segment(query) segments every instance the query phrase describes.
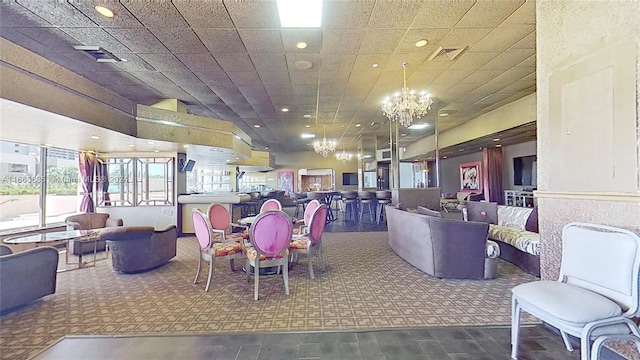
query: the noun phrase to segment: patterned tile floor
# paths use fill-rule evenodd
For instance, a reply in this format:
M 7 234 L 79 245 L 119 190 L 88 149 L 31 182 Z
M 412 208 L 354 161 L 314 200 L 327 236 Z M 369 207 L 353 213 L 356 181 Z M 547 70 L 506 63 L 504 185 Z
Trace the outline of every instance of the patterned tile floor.
M 510 359 L 510 327 L 449 327 L 445 328 L 419 328 L 373 331 L 311 332 L 184 336 L 154 336 L 132 337 L 122 336 L 104 337 L 66 337 L 36 356 L 32 360 L 115 359 L 149 359 L 162 360 L 176 359 L 187 360 L 192 359 L 267 360 L 316 359 L 413 360 L 461 360 L 465 359 L 482 360 Z M 519 360 L 567 360 L 580 358 L 578 350 L 571 353 L 565 349 L 560 336 L 542 325 L 521 328 L 522 339 L 519 356 Z M 602 355 L 601 360 L 622 359 L 606 349 Z

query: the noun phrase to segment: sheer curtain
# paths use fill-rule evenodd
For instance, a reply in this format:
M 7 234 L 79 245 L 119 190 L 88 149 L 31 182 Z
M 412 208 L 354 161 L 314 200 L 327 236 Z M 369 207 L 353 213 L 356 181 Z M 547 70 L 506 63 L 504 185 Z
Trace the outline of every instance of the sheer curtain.
M 101 195 L 98 205 L 101 206 L 111 206 L 110 197 L 108 190 L 109 186 L 109 173 L 108 164 L 99 162 L 96 162 L 96 170 L 97 184 L 96 189 L 97 193 Z
M 483 171 L 484 185 L 484 196 L 487 201 L 496 202 L 499 204 L 504 204 L 503 194 L 504 196 L 502 181 L 503 159 L 503 153 L 502 148 L 483 148 L 483 159 L 484 167 Z
M 93 183 L 95 179 L 94 171 L 96 162 L 96 158 L 95 154 L 84 152 L 79 153 L 79 162 L 80 184 L 82 191 L 82 199 L 79 212 L 90 213 L 96 212 L 92 195 L 93 189 Z

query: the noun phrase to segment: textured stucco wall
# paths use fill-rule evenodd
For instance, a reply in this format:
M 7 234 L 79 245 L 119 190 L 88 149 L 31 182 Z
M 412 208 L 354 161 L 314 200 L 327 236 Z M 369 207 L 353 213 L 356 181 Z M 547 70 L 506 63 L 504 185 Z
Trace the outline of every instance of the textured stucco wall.
M 542 242 L 541 265 L 542 279 L 556 280 L 560 264 L 561 236 L 562 227 L 568 222 L 577 221 L 605 224 L 640 232 L 640 167 L 640 135 L 638 96 L 640 88 L 639 56 L 640 42 L 639 1 L 537 1 L 537 121 L 538 175 L 538 198 L 540 231 Z M 562 180 L 557 171 L 562 152 L 567 150 L 553 145 L 552 141 L 557 134 L 552 130 L 559 128 L 558 117 L 550 113 L 552 101 L 560 101 L 562 107 L 566 105 L 551 85 L 552 77 L 559 72 L 591 57 L 606 48 L 615 62 L 618 51 L 632 51 L 631 61 L 636 65 L 624 70 L 626 75 L 623 80 L 632 85 L 622 91 L 612 90 L 604 96 L 617 100 L 620 96 L 631 97 L 631 105 L 623 109 L 613 107 L 611 118 L 621 122 L 637 140 L 628 145 L 597 149 L 612 157 L 629 156 L 636 167 L 624 173 L 626 184 L 637 184 L 622 191 L 607 194 L 606 183 L 599 182 L 593 191 L 586 190 L 573 193 L 563 188 Z M 589 177 L 601 164 L 593 164 L 592 159 L 575 157 L 578 176 Z M 614 349 L 630 359 L 640 359 L 634 347 L 628 344 L 613 344 Z M 583 141 L 585 148 L 593 144 Z M 575 177 L 574 173 L 565 175 Z

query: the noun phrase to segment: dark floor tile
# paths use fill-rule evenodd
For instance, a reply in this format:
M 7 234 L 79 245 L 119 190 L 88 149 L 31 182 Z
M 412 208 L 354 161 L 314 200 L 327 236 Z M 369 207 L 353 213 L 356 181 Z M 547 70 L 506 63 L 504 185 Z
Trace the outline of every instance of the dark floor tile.
M 440 340 L 439 343 L 443 350 L 449 354 L 458 353 L 481 354 L 488 352 L 474 340 Z
M 437 329 L 430 330 L 430 333 L 435 340 L 446 340 L 450 339 L 457 340 L 471 340 L 472 336 L 466 331 L 462 328 L 443 328 Z
M 320 347 L 319 343 L 303 343 L 298 345 L 298 359 L 306 359 L 319 358 L 320 356 Z
M 429 356 L 429 359 L 447 359 L 449 358 L 446 351 L 444 350 L 439 342 L 435 340 L 418 340 L 417 342 L 421 348 L 423 354 Z
M 261 345 L 255 344 L 248 344 L 244 345 L 241 345 L 239 352 L 237 355 L 236 360 L 255 360 L 257 359 L 261 349 Z
M 358 342 L 353 342 L 351 343 L 338 343 L 337 346 L 339 356 L 344 358 L 347 357 L 361 357 L 360 347 Z
M 414 339 L 417 340 L 432 340 L 434 339 L 429 329 L 414 329 L 408 331 L 410 336 Z
M 298 360 L 297 346 L 295 347 L 288 344 L 262 344 L 259 355 L 257 360 Z

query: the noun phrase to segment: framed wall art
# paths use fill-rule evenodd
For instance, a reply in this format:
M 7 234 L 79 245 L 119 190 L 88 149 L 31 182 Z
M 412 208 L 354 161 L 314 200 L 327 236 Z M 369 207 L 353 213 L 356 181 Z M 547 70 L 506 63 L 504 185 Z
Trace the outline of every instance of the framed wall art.
M 470 163 L 459 164 L 460 170 L 460 175 L 461 191 L 466 192 L 474 192 L 478 193 L 482 192 L 482 183 L 481 162 L 474 162 Z

